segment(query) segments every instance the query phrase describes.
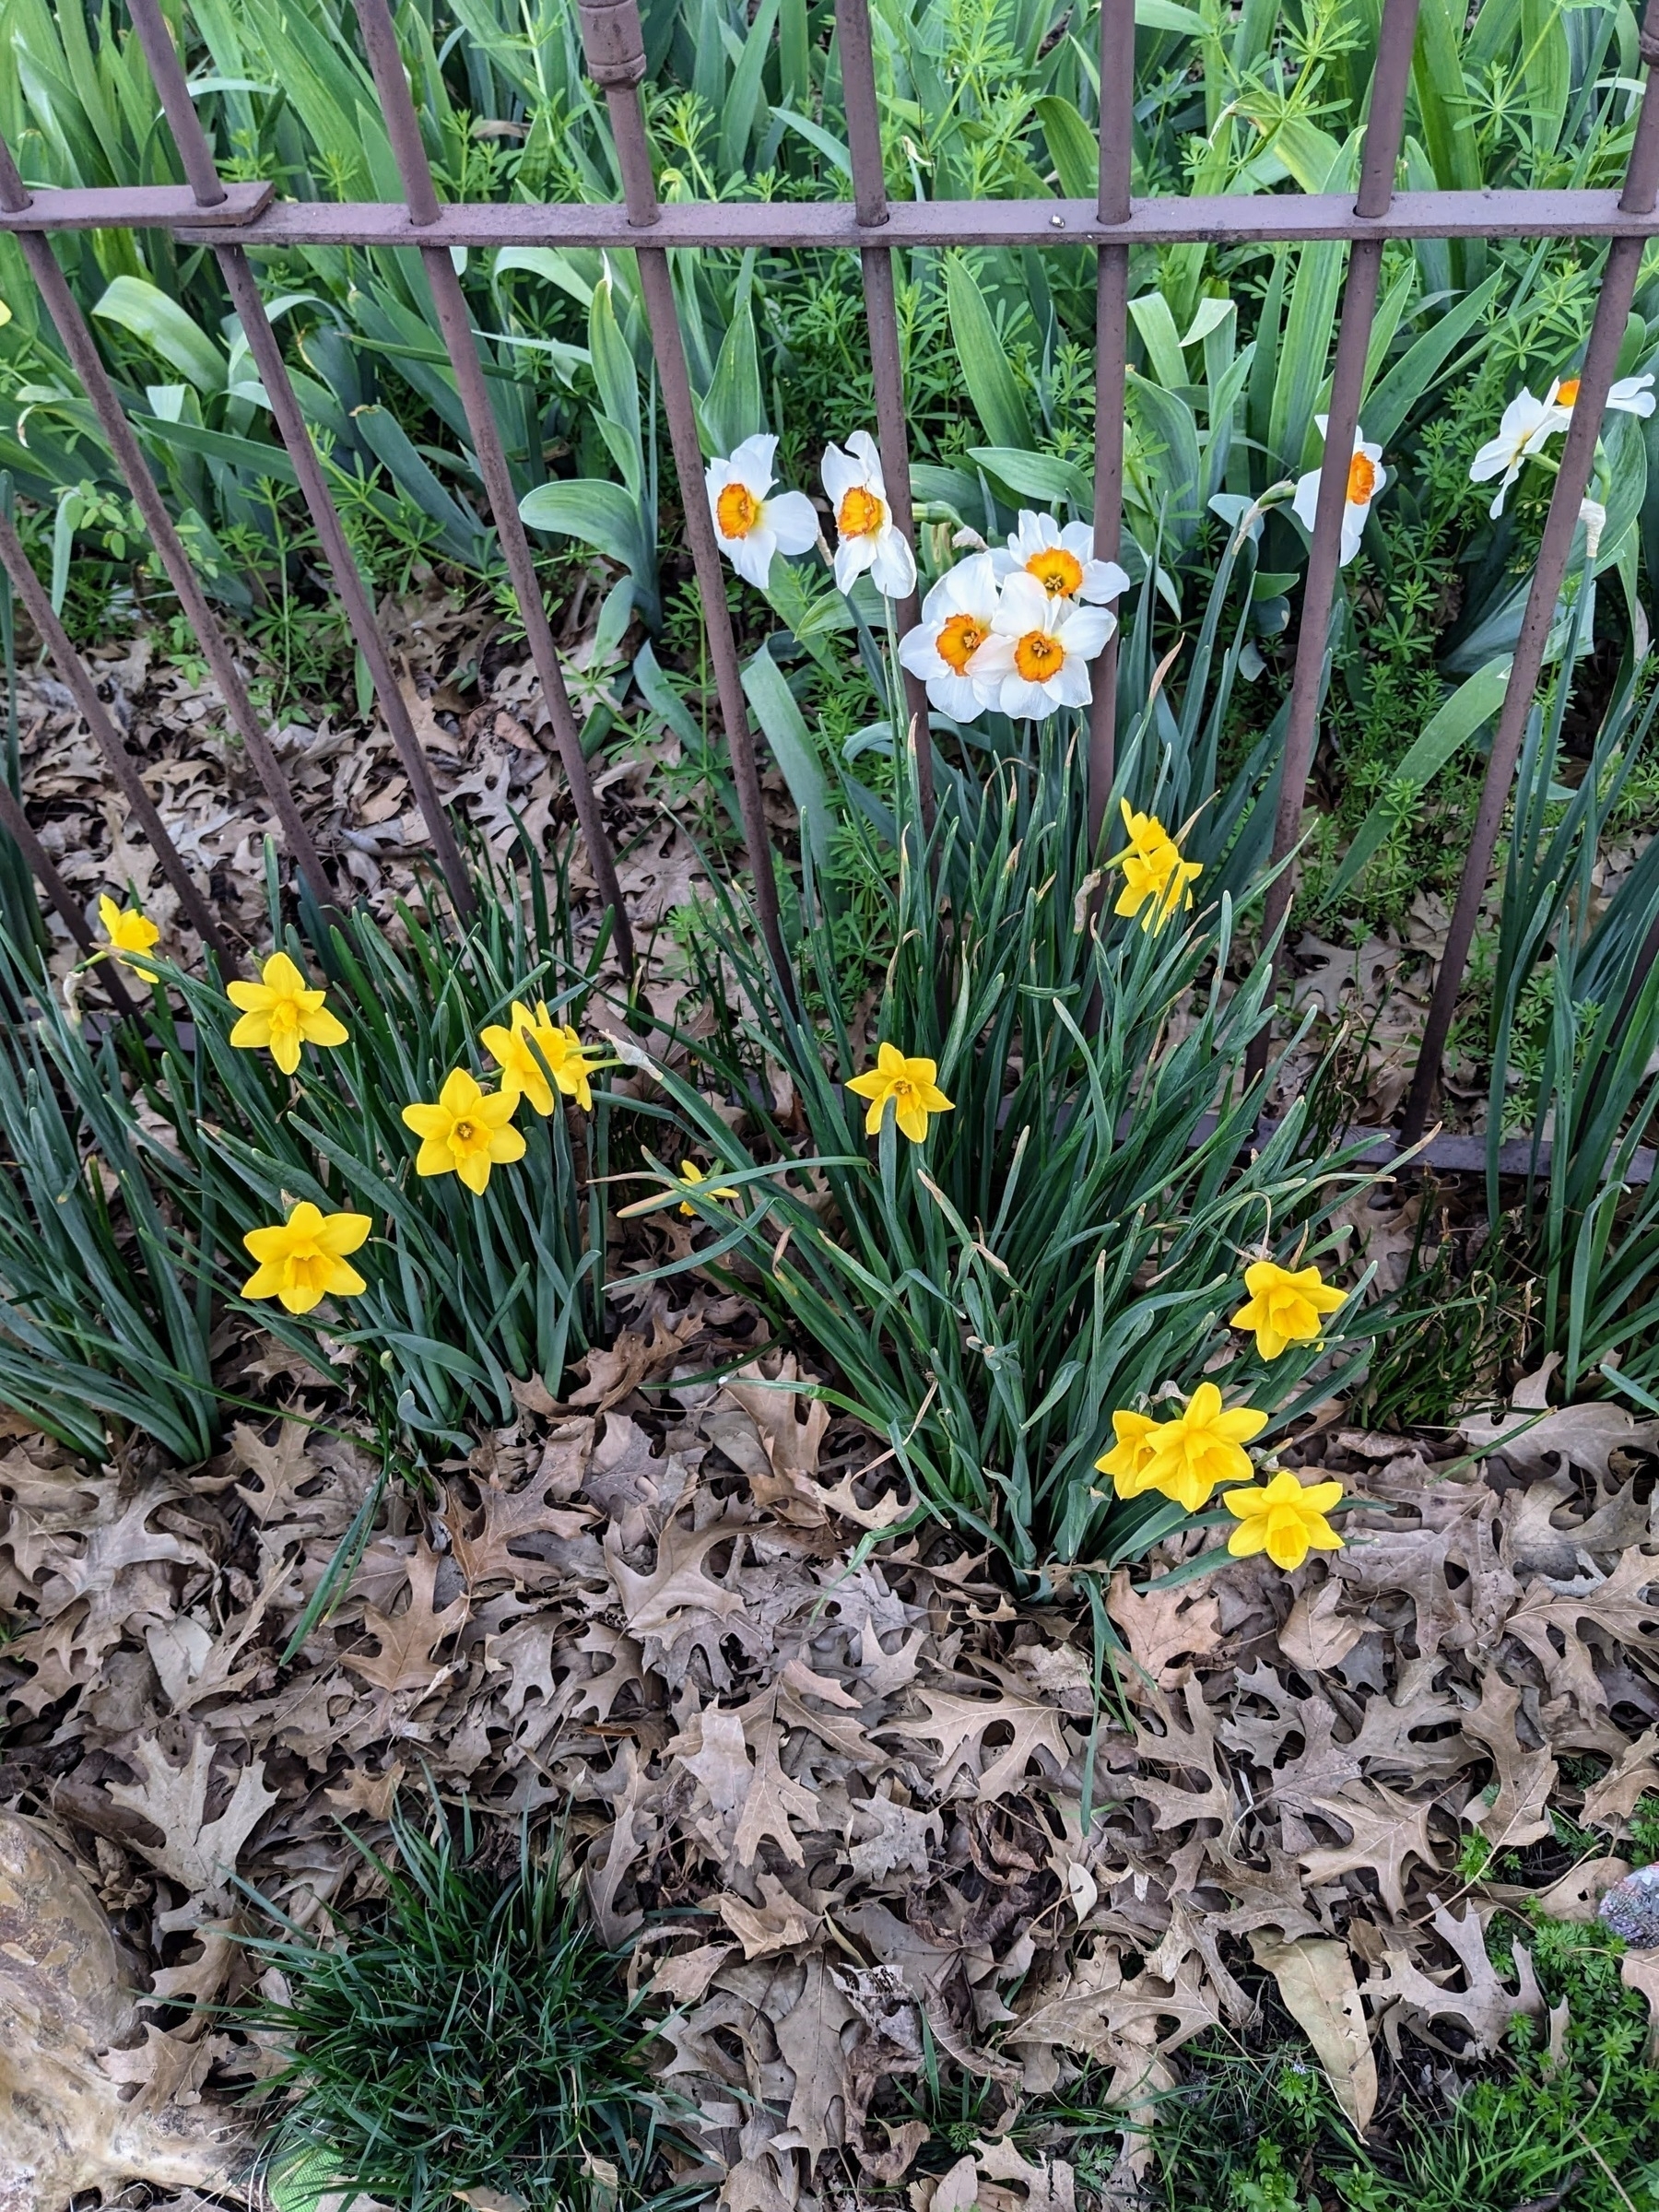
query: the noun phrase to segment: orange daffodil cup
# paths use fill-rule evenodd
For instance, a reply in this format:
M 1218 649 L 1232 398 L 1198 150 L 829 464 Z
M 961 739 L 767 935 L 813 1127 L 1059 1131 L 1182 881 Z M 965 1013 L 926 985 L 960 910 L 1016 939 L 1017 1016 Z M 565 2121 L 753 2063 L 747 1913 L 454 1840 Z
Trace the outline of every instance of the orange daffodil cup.
M 1201 1382 L 1174 1418 L 1165 1420 L 1129 1407 L 1112 1412 L 1113 1444 L 1094 1464 L 1123 1500 L 1158 1492 L 1193 1512 L 1201 1512 L 1220 1488 L 1221 1503 L 1238 1523 L 1226 1547 L 1234 1558 L 1263 1552 L 1287 1572 L 1300 1567 L 1310 1549 L 1339 1549 L 1343 1541 L 1326 1518 L 1344 1495 L 1341 1482 L 1328 1478 L 1305 1485 L 1294 1472 L 1270 1468 L 1263 1483 L 1247 1448 L 1267 1426 L 1268 1414 L 1250 1406 L 1227 1406 L 1216 1383 Z M 1254 1331 L 1262 1358 L 1275 1359 L 1292 1343 L 1318 1342 L 1324 1317 L 1345 1303 L 1345 1293 L 1325 1285 L 1316 1265 L 1294 1271 L 1260 1258 L 1244 1271 L 1248 1300 L 1231 1317 L 1232 1327 Z

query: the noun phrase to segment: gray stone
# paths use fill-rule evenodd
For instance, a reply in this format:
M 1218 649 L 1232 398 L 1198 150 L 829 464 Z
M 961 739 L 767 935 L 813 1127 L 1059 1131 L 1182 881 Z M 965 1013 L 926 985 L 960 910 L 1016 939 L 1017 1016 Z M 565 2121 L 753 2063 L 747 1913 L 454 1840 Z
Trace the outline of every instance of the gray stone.
M 1633 1948 L 1659 1948 L 1659 1863 L 1638 1869 L 1607 1889 L 1599 1905 L 1599 1919 Z

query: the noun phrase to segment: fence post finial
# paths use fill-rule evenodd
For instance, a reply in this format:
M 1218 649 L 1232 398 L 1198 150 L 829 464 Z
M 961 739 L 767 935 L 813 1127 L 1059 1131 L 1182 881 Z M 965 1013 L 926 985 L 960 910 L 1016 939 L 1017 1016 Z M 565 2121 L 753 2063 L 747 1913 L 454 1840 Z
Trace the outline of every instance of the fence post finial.
M 633 88 L 644 80 L 647 71 L 642 28 L 637 0 L 579 0 L 579 15 L 587 71 L 594 82 L 604 89 Z

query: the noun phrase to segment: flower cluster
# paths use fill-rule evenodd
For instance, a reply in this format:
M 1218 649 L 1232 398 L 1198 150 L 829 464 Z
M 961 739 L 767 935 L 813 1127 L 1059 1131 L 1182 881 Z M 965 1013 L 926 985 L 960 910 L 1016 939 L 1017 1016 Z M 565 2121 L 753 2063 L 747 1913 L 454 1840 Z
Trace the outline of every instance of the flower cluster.
M 925 684 L 931 705 L 959 722 L 994 709 L 1014 717 L 1038 719 L 1062 707 L 1082 707 L 1090 700 L 1089 662 L 1099 654 L 1117 627 L 1109 605 L 1128 588 L 1129 577 L 1116 562 L 1095 557 L 1091 526 L 1024 511 L 1005 547 L 975 553 L 946 572 L 928 591 L 920 620 L 900 641 L 900 663 Z M 806 494 L 774 490 L 775 435 L 754 436 L 706 468 L 706 488 L 718 544 L 739 574 L 764 590 L 775 555 L 803 553 L 820 540 L 817 515 Z M 917 586 L 915 554 L 895 524 L 877 450 L 867 431 L 825 450 L 820 472 L 838 541 L 831 557 L 837 583 L 846 593 L 865 571 L 888 599 L 904 600 Z
M 926 594 L 920 621 L 900 642 L 900 662 L 924 683 L 931 704 L 958 722 L 994 709 L 1016 718 L 1038 719 L 1062 707 L 1085 707 L 1092 691 L 1088 663 L 1099 654 L 1117 627 L 1108 605 L 1128 587 L 1129 577 L 1115 562 L 1095 559 L 1088 524 L 1058 524 L 1053 517 L 1024 511 L 1004 547 L 976 553 L 947 571 Z
M 1095 1462 L 1097 1471 L 1110 1476 L 1120 1500 L 1158 1491 L 1191 1512 L 1202 1512 L 1218 1488 L 1223 1490 L 1222 1503 L 1239 1523 L 1227 1546 L 1235 1558 L 1261 1551 L 1288 1571 L 1300 1566 L 1310 1549 L 1339 1548 L 1342 1541 L 1325 1518 L 1343 1494 L 1339 1481 L 1303 1485 L 1292 1472 L 1274 1470 L 1264 1486 L 1253 1487 L 1256 1467 L 1246 1448 L 1266 1426 L 1268 1415 L 1250 1406 L 1227 1406 L 1214 1382 L 1199 1383 L 1175 1418 L 1161 1421 L 1135 1409 L 1121 1408 L 1112 1413 L 1113 1446 Z M 1258 1351 L 1265 1359 L 1277 1359 L 1291 1343 L 1318 1341 L 1324 1317 L 1344 1304 L 1344 1293 L 1324 1285 L 1316 1265 L 1293 1271 L 1262 1259 L 1245 1269 L 1246 1303 L 1231 1316 L 1231 1326 L 1255 1332 Z
M 1570 428 L 1581 388 L 1579 376 L 1555 380 L 1542 400 L 1525 387 L 1507 405 L 1495 436 L 1480 448 L 1470 465 L 1470 480 L 1478 483 L 1498 478 L 1498 488 L 1488 512 L 1494 520 L 1502 513 L 1508 490 L 1516 482 L 1526 461 L 1541 455 L 1550 439 Z M 1615 381 L 1606 402 L 1609 408 L 1644 418 L 1655 412 L 1653 372 Z
M 1135 812 L 1125 799 L 1120 803 L 1129 845 L 1109 864 L 1121 868 L 1125 881 L 1113 911 L 1122 917 L 1140 914 L 1142 930 L 1159 930 L 1177 912 L 1191 908 L 1194 902 L 1190 886 L 1203 871 L 1202 864 L 1182 860 L 1179 847 L 1158 818 L 1144 812 Z
M 487 1026 L 479 1040 L 501 1069 L 500 1088 L 488 1095 L 465 1068 L 450 1072 L 435 1101 L 406 1105 L 401 1119 L 420 1140 L 414 1166 L 422 1178 L 453 1172 L 474 1194 L 484 1194 L 493 1167 L 522 1159 L 525 1138 L 511 1124 L 521 1100 L 547 1117 L 561 1094 L 587 1112 L 592 1108 L 591 1075 L 597 1064 L 573 1027 L 556 1022 L 542 1001 L 533 1011 L 514 1001 L 508 1026 Z M 257 1266 L 241 1289 L 245 1298 L 276 1298 L 291 1314 L 309 1313 L 325 1297 L 361 1294 L 366 1280 L 347 1262 L 372 1232 L 371 1217 L 355 1213 L 324 1214 L 311 1200 L 292 1204 L 285 1221 L 248 1231 L 242 1241 Z M 288 953 L 277 951 L 264 962 L 259 982 L 232 981 L 225 994 L 239 1015 L 228 1041 L 237 1050 L 267 1050 L 284 1075 L 298 1072 L 305 1045 L 335 1049 L 349 1041 L 349 1030 L 326 1006 L 326 989 L 312 986 Z M 160 935 L 155 924 L 105 896 L 99 911 L 111 954 L 153 980 L 154 971 L 140 963 Z

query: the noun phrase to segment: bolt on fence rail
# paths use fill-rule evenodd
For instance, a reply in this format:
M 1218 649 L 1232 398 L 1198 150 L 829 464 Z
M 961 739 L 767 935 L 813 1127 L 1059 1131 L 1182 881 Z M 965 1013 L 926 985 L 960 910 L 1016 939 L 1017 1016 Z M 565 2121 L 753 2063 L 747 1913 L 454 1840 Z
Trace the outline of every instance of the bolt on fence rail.
M 50 244 L 53 232 L 155 226 L 215 253 L 437 859 L 460 911 L 471 909 L 471 888 L 266 312 L 249 252 L 295 243 L 418 249 L 581 830 L 625 967 L 633 959 L 629 920 L 516 504 L 453 250 L 555 243 L 634 251 L 764 942 L 782 979 L 788 976 L 756 751 L 708 504 L 691 383 L 667 259 L 671 248 L 856 250 L 861 262 L 880 457 L 897 526 L 914 542 L 894 253 L 919 247 L 1093 245 L 1098 253 L 1094 551 L 1114 559 L 1121 545 L 1129 257 L 1136 243 L 1351 241 L 1332 375 L 1324 453 L 1292 677 L 1265 919 L 1270 930 L 1285 924 L 1325 681 L 1346 488 L 1385 242 L 1391 239 L 1606 237 L 1611 241 L 1581 378 L 1398 1142 L 1422 1138 L 1566 569 L 1645 244 L 1659 232 L 1659 37 L 1641 25 L 1639 52 L 1647 69 L 1623 190 L 1394 191 L 1417 30 L 1418 0 L 1383 0 L 1358 193 L 1132 198 L 1135 0 L 1100 0 L 1100 182 L 1097 200 L 888 201 L 868 0 L 835 0 L 853 197 L 835 202 L 659 203 L 640 89 L 648 68 L 637 0 L 575 0 L 588 74 L 605 94 L 623 195 L 621 206 L 439 203 L 387 0 L 354 1 L 405 197 L 397 203 L 276 202 L 271 184 L 221 182 L 159 0 L 128 0 L 129 12 L 187 180 L 182 186 L 29 191 L 0 141 L 0 228 L 13 232 L 262 782 L 288 859 L 322 904 L 332 891 L 286 779 Z M 6 566 L 193 924 L 222 954 L 222 937 L 8 524 L 0 527 L 0 565 Z M 1114 778 L 1116 637 L 1096 661 L 1088 759 L 1089 827 L 1099 837 Z M 85 920 L 10 792 L 0 787 L 1 820 L 78 944 L 91 947 Z M 919 734 L 929 727 L 924 688 L 907 675 L 905 702 Z M 922 804 L 934 812 L 931 747 L 917 745 Z M 105 970 L 111 996 L 130 1007 L 112 967 Z M 897 610 L 906 627 L 917 618 L 913 597 Z

